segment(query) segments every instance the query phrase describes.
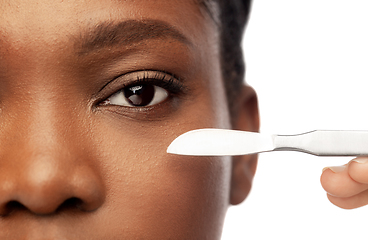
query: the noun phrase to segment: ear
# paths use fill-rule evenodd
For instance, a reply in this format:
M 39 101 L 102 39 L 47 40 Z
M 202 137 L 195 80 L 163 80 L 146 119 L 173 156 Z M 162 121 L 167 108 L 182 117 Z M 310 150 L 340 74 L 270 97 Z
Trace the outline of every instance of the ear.
M 255 154 L 251 155 L 246 155 L 233 157 L 232 164 L 232 178 L 230 196 L 230 203 L 234 205 L 241 203 L 248 195 L 250 191 L 252 183 L 253 178 L 256 170 L 257 164 L 258 155 Z M 233 120 L 233 128 L 239 130 L 258 132 L 260 123 L 259 122 L 258 101 L 256 93 L 250 86 L 243 86 L 242 93 L 239 97 L 237 109 L 237 114 Z

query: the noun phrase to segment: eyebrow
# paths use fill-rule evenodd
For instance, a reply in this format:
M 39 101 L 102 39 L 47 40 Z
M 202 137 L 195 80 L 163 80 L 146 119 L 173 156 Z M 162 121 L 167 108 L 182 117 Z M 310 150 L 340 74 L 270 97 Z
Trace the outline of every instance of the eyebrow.
M 172 26 L 162 21 L 156 20 L 144 20 L 140 21 L 134 20 L 127 20 L 122 22 L 103 22 L 92 27 L 83 33 L 81 35 L 75 42 L 76 48 L 78 49 L 78 53 L 84 54 L 104 48 L 117 46 L 124 47 L 150 39 L 160 39 L 164 40 L 169 39 L 173 39 L 190 46 L 193 44 L 178 30 Z

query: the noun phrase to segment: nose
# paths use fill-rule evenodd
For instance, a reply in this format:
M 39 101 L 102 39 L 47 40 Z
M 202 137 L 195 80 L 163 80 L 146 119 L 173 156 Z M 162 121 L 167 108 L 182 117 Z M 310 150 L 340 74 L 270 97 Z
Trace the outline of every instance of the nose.
M 26 133 L 18 128 L 1 134 L 8 134 L 7 141 L 1 140 L 0 153 L 0 215 L 5 216 L 16 211 L 27 211 L 37 215 L 52 214 L 73 209 L 79 211 L 93 211 L 99 208 L 103 203 L 105 198 L 104 185 L 99 171 L 93 158 L 93 154 L 89 154 L 86 148 L 80 145 L 82 140 L 75 141 L 70 141 L 56 137 L 55 134 L 47 133 L 44 128 L 43 139 L 42 134 Z M 18 133 L 15 137 L 14 133 Z
M 11 167 L 1 169 L 0 184 L 0 215 L 6 215 L 16 210 L 22 209 L 26 209 L 35 214 L 51 214 L 63 209 L 74 208 L 83 211 L 92 211 L 98 209 L 102 204 L 104 200 L 104 194 L 102 182 L 98 175 L 91 167 L 82 165 L 78 166 L 69 163 L 71 161 L 64 161 L 68 164 L 62 163 L 62 159 L 56 159 L 50 155 L 36 154 L 33 156 L 29 157 L 27 161 L 22 164 L 15 164 Z M 19 163 L 19 160 L 14 161 Z

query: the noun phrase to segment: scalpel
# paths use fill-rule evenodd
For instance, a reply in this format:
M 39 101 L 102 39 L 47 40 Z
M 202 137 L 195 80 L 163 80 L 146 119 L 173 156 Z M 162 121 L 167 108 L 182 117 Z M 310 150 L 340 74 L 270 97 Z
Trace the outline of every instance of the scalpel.
M 270 135 L 259 133 L 235 130 L 217 129 L 210 129 L 200 129 L 187 132 L 176 138 L 168 147 L 167 152 L 173 154 L 199 156 L 228 156 L 252 154 L 264 152 L 277 151 L 297 151 L 311 154 L 319 156 L 351 156 L 368 155 L 368 131 L 351 131 L 339 130 L 335 131 L 329 130 L 318 130 L 296 135 Z

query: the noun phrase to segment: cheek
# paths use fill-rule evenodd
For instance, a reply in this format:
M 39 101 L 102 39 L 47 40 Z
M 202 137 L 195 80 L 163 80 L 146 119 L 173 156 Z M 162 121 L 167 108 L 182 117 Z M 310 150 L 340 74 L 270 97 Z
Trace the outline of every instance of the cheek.
M 187 238 L 189 231 L 195 238 L 202 234 L 209 233 L 219 234 L 222 228 L 222 222 L 227 210 L 230 184 L 231 162 L 229 158 L 222 158 L 186 157 L 167 154 L 166 149 L 173 139 L 181 133 L 194 128 L 213 127 L 215 123 L 212 118 L 203 117 L 203 112 L 196 117 L 180 119 L 174 121 L 156 122 L 148 122 L 125 124 L 121 124 L 116 128 L 110 127 L 118 124 L 100 124 L 96 131 L 91 139 L 101 139 L 96 144 L 101 151 L 99 155 L 102 159 L 107 188 L 106 206 L 108 207 L 109 217 L 105 220 L 114 223 L 108 226 L 127 226 L 119 231 L 133 233 L 140 229 L 146 229 L 147 237 L 152 237 L 152 235 L 172 237 L 178 238 L 182 233 L 182 238 Z M 207 111 L 205 116 L 209 116 Z
M 211 67 L 203 67 L 210 70 L 199 74 L 191 87 L 194 91 L 182 99 L 176 110 L 169 113 L 161 119 L 155 120 L 137 120 L 104 114 L 98 117 L 95 124 L 92 139 L 100 139 L 96 144 L 96 148 L 100 153 L 107 188 L 106 209 L 103 219 L 111 229 L 119 231 L 132 238 L 139 237 L 133 234 L 139 233 L 145 235 L 144 238 L 187 239 L 217 239 L 220 235 L 229 200 L 231 172 L 231 159 L 227 157 L 215 157 L 211 158 L 179 156 L 167 154 L 166 150 L 170 143 L 178 136 L 187 131 L 200 128 L 230 128 L 225 94 L 219 69 L 218 61 L 212 60 Z

